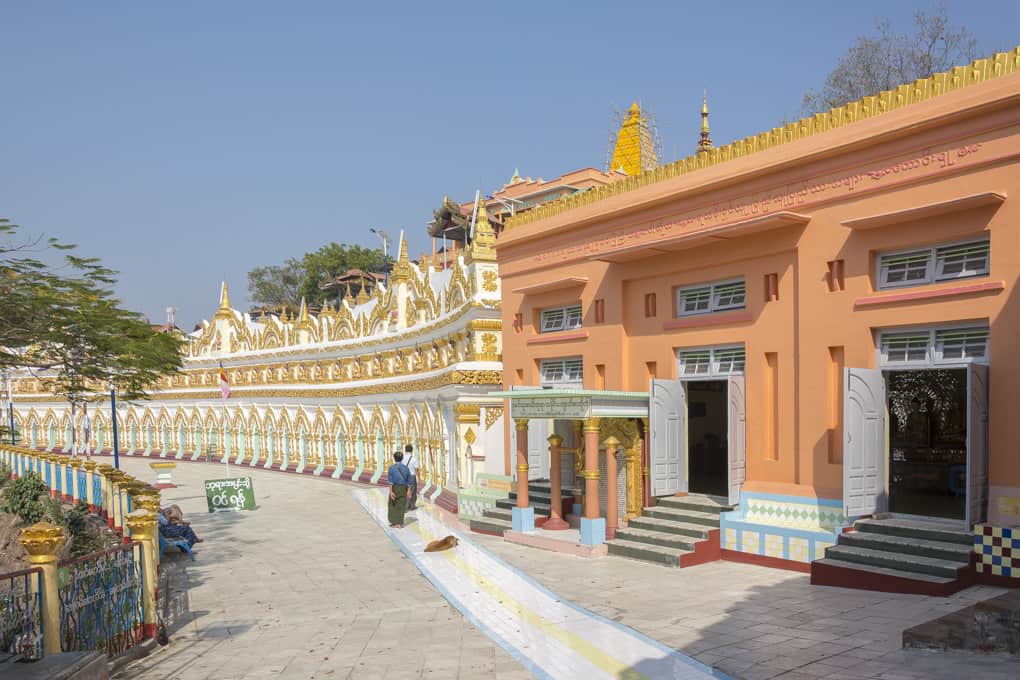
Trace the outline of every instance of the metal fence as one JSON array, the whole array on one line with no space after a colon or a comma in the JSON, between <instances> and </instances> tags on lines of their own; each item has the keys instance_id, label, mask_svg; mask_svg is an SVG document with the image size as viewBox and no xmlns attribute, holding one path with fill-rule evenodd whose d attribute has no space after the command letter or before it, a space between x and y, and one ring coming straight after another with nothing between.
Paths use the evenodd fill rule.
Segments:
<instances>
[{"instance_id":1,"label":"metal fence","mask_svg":"<svg viewBox=\"0 0 1020 680\"><path fill-rule=\"evenodd\" d=\"M136 552L132 546L124 546L98 553L94 553L61 565L59 591L61 611L61 644L63 651L102 650L110 657L115 657L142 641L141 550Z\"/></svg>"},{"instance_id":2,"label":"metal fence","mask_svg":"<svg viewBox=\"0 0 1020 680\"><path fill-rule=\"evenodd\" d=\"M33 568L0 576L0 651L7 654L16 655L29 659L40 659L43 654L43 631L41 601L41 569Z\"/></svg>"}]
</instances>

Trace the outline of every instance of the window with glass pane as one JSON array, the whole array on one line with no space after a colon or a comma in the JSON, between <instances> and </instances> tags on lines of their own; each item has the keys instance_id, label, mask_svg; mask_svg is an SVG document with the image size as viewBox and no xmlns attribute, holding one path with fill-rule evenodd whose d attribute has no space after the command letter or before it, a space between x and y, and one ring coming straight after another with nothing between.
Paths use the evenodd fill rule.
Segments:
<instances>
[{"instance_id":1,"label":"window with glass pane","mask_svg":"<svg viewBox=\"0 0 1020 680\"><path fill-rule=\"evenodd\" d=\"M881 346L886 361L891 363L926 362L928 358L928 347L930 340L930 333L888 333L882 335Z\"/></svg>"},{"instance_id":2,"label":"window with glass pane","mask_svg":"<svg viewBox=\"0 0 1020 680\"><path fill-rule=\"evenodd\" d=\"M696 351L685 351L680 353L680 373L685 376L708 375L711 369L711 352L708 350L698 350Z\"/></svg>"},{"instance_id":3,"label":"window with glass pane","mask_svg":"<svg viewBox=\"0 0 1020 680\"><path fill-rule=\"evenodd\" d=\"M744 306L745 298L745 285L743 281L725 284L718 284L713 286L714 296L714 309L722 309L739 308Z\"/></svg>"},{"instance_id":4,"label":"window with glass pane","mask_svg":"<svg viewBox=\"0 0 1020 680\"><path fill-rule=\"evenodd\" d=\"M989 270L989 251L990 245L988 241L984 241L936 248L936 280L972 277L987 274Z\"/></svg>"},{"instance_id":5,"label":"window with glass pane","mask_svg":"<svg viewBox=\"0 0 1020 680\"><path fill-rule=\"evenodd\" d=\"M574 359L572 360L566 360L564 368L564 380L571 382L583 382L583 365L581 359Z\"/></svg>"},{"instance_id":6,"label":"window with glass pane","mask_svg":"<svg viewBox=\"0 0 1020 680\"><path fill-rule=\"evenodd\" d=\"M745 350L742 348L716 350L713 352L717 366L717 373L721 375L743 373L745 366Z\"/></svg>"},{"instance_id":7,"label":"window with glass pane","mask_svg":"<svg viewBox=\"0 0 1020 680\"><path fill-rule=\"evenodd\" d=\"M682 289L677 292L678 302L678 316L698 314L710 311L710 307L712 295L712 291L710 286L684 290Z\"/></svg>"},{"instance_id":8,"label":"window with glass pane","mask_svg":"<svg viewBox=\"0 0 1020 680\"><path fill-rule=\"evenodd\" d=\"M564 362L561 360L549 360L541 362L542 382L558 382L563 380L564 374Z\"/></svg>"},{"instance_id":9,"label":"window with glass pane","mask_svg":"<svg viewBox=\"0 0 1020 680\"><path fill-rule=\"evenodd\" d=\"M988 329L950 329L936 331L935 348L936 357L943 361L978 359L984 359L987 355Z\"/></svg>"},{"instance_id":10,"label":"window with glass pane","mask_svg":"<svg viewBox=\"0 0 1020 680\"><path fill-rule=\"evenodd\" d=\"M582 314L581 305L574 305L565 309L566 317L566 329L574 329L582 327Z\"/></svg>"},{"instance_id":11,"label":"window with glass pane","mask_svg":"<svg viewBox=\"0 0 1020 680\"><path fill-rule=\"evenodd\" d=\"M917 284L929 281L929 268L931 257L931 251L927 250L908 253L880 256L880 287L888 287Z\"/></svg>"}]
</instances>

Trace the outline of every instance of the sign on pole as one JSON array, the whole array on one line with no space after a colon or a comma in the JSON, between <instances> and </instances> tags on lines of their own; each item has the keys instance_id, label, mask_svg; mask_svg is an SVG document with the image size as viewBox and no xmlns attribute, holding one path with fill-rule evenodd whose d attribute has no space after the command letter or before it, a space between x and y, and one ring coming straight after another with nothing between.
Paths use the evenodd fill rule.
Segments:
<instances>
[{"instance_id":1,"label":"sign on pole","mask_svg":"<svg viewBox=\"0 0 1020 680\"><path fill-rule=\"evenodd\" d=\"M245 510L254 510L256 506L252 481L250 477L204 481L209 512Z\"/></svg>"}]
</instances>

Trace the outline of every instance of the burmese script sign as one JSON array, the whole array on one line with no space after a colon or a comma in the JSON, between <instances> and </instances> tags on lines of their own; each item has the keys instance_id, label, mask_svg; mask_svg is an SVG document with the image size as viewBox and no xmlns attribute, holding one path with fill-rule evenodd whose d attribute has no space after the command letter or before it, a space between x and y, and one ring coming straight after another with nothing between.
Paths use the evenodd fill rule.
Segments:
<instances>
[{"instance_id":1,"label":"burmese script sign","mask_svg":"<svg viewBox=\"0 0 1020 680\"><path fill-rule=\"evenodd\" d=\"M206 480L204 484L206 493L209 512L243 510L252 510L256 509L252 482L250 477L214 480Z\"/></svg>"},{"instance_id":2,"label":"burmese script sign","mask_svg":"<svg viewBox=\"0 0 1020 680\"><path fill-rule=\"evenodd\" d=\"M585 419L590 417L592 402L590 397L576 396L545 396L541 397L511 399L512 418L549 418L572 419Z\"/></svg>"}]
</instances>

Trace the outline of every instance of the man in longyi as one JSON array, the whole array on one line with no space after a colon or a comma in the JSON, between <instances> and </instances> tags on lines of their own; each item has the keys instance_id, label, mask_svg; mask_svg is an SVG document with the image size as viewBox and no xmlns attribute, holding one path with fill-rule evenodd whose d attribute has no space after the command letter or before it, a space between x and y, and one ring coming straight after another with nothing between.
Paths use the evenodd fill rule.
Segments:
<instances>
[{"instance_id":1,"label":"man in longyi","mask_svg":"<svg viewBox=\"0 0 1020 680\"><path fill-rule=\"evenodd\" d=\"M403 453L398 450L393 454L394 462L387 471L387 479L390 485L388 509L388 516L390 527L397 528L403 528L407 501L407 495L411 474L407 466L402 463Z\"/></svg>"}]
</instances>

